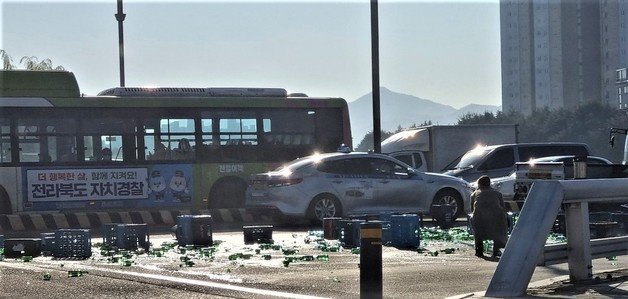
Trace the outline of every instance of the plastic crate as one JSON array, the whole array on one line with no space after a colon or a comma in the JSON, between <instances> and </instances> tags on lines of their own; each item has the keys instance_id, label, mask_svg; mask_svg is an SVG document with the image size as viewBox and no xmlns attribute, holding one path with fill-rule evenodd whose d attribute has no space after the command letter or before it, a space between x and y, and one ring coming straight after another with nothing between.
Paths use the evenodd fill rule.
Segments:
<instances>
[{"instance_id":1,"label":"plastic crate","mask_svg":"<svg viewBox=\"0 0 628 299\"><path fill-rule=\"evenodd\" d=\"M611 212L590 212L589 215L589 223L590 233L591 239L603 238L616 236L619 229L619 223L615 221L615 220Z\"/></svg>"},{"instance_id":2,"label":"plastic crate","mask_svg":"<svg viewBox=\"0 0 628 299\"><path fill-rule=\"evenodd\" d=\"M113 247L117 247L118 237L118 226L121 224L115 223L108 223L102 225L103 245L109 247L109 248Z\"/></svg>"},{"instance_id":3,"label":"plastic crate","mask_svg":"<svg viewBox=\"0 0 628 299\"><path fill-rule=\"evenodd\" d=\"M589 215L589 223L611 222L614 222L613 218L612 213L608 212L590 212Z\"/></svg>"},{"instance_id":4,"label":"plastic crate","mask_svg":"<svg viewBox=\"0 0 628 299\"><path fill-rule=\"evenodd\" d=\"M404 214L400 215L392 215L390 223L391 225L391 246L399 248L418 248L420 245L420 217L416 214Z\"/></svg>"},{"instance_id":5,"label":"plastic crate","mask_svg":"<svg viewBox=\"0 0 628 299\"><path fill-rule=\"evenodd\" d=\"M43 255L52 255L54 250L56 247L56 237L54 232L50 233L40 233L41 245L41 251Z\"/></svg>"},{"instance_id":6,"label":"plastic crate","mask_svg":"<svg viewBox=\"0 0 628 299\"><path fill-rule=\"evenodd\" d=\"M212 219L211 215L182 215L177 217L177 222L176 235L178 243L181 246L191 245L200 246L209 246L213 245L212 232Z\"/></svg>"},{"instance_id":7,"label":"plastic crate","mask_svg":"<svg viewBox=\"0 0 628 299\"><path fill-rule=\"evenodd\" d=\"M329 217L323 219L323 233L324 239L333 240L337 240L339 237L339 223L342 218L338 217Z\"/></svg>"},{"instance_id":8,"label":"plastic crate","mask_svg":"<svg viewBox=\"0 0 628 299\"><path fill-rule=\"evenodd\" d=\"M124 227L122 237L119 241L127 250L135 250L141 248L148 251L150 247L150 239L148 225L146 224L124 224L123 227Z\"/></svg>"},{"instance_id":9,"label":"plastic crate","mask_svg":"<svg viewBox=\"0 0 628 299\"><path fill-rule=\"evenodd\" d=\"M612 213L612 220L618 223L618 233L621 234L627 234L628 232L628 213L624 212L614 212L616 213Z\"/></svg>"},{"instance_id":10,"label":"plastic crate","mask_svg":"<svg viewBox=\"0 0 628 299\"><path fill-rule=\"evenodd\" d=\"M243 226L244 243L249 244L260 243L271 244L274 242L272 238L273 229L273 225L262 225L258 226Z\"/></svg>"},{"instance_id":11,"label":"plastic crate","mask_svg":"<svg viewBox=\"0 0 628 299\"><path fill-rule=\"evenodd\" d=\"M114 247L118 249L129 250L135 250L142 248L148 252L150 245L149 229L147 224L105 224L103 227L103 244L109 247Z\"/></svg>"},{"instance_id":12,"label":"plastic crate","mask_svg":"<svg viewBox=\"0 0 628 299\"><path fill-rule=\"evenodd\" d=\"M432 205L432 217L439 227L443 229L447 229L453 226L455 220L454 209L457 208L453 205Z\"/></svg>"},{"instance_id":13,"label":"plastic crate","mask_svg":"<svg viewBox=\"0 0 628 299\"><path fill-rule=\"evenodd\" d=\"M53 251L53 256L56 258L68 258L83 259L91 257L92 254L91 249L91 234L89 229L59 229L55 231L55 239L56 247Z\"/></svg>"},{"instance_id":14,"label":"plastic crate","mask_svg":"<svg viewBox=\"0 0 628 299\"><path fill-rule=\"evenodd\" d=\"M360 224L366 222L365 220L355 219L349 220L340 220L339 241L343 247L348 248L354 248L360 246Z\"/></svg>"},{"instance_id":15,"label":"plastic crate","mask_svg":"<svg viewBox=\"0 0 628 299\"><path fill-rule=\"evenodd\" d=\"M37 238L11 238L5 240L3 245L4 251L4 256L7 258L19 258L23 256L31 256L33 257L41 255L41 239Z\"/></svg>"}]
</instances>

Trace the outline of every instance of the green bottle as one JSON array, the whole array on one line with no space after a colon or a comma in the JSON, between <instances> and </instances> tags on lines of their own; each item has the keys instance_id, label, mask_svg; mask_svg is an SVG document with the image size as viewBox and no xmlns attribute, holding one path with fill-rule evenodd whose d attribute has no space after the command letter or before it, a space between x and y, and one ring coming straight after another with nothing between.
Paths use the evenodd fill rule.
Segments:
<instances>
[{"instance_id":1,"label":"green bottle","mask_svg":"<svg viewBox=\"0 0 628 299\"><path fill-rule=\"evenodd\" d=\"M323 255L317 255L316 258L318 261L329 261L329 256L326 254L321 254Z\"/></svg>"}]
</instances>

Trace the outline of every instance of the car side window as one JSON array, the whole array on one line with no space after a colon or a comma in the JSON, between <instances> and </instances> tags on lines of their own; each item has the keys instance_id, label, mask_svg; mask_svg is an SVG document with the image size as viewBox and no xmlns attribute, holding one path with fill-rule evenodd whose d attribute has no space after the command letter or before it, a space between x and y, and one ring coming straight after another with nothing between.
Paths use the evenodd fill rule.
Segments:
<instances>
[{"instance_id":1,"label":"car side window","mask_svg":"<svg viewBox=\"0 0 628 299\"><path fill-rule=\"evenodd\" d=\"M413 167L418 169L419 168L423 165L423 161L420 154L416 153L413 154L415 164L410 164L408 165L413 165Z\"/></svg>"},{"instance_id":2,"label":"car side window","mask_svg":"<svg viewBox=\"0 0 628 299\"><path fill-rule=\"evenodd\" d=\"M501 169L502 168L512 167L515 163L514 156L514 149L510 147L508 148L498 149L493 152L484 162L478 169L483 170Z\"/></svg>"},{"instance_id":3,"label":"car side window","mask_svg":"<svg viewBox=\"0 0 628 299\"><path fill-rule=\"evenodd\" d=\"M348 170L346 166L345 165L345 160L332 160L330 161L326 161L320 164L317 168L319 171L327 173L339 174L343 174L348 172Z\"/></svg>"},{"instance_id":4,"label":"car side window","mask_svg":"<svg viewBox=\"0 0 628 299\"><path fill-rule=\"evenodd\" d=\"M411 166L415 165L413 164L412 158L414 157L410 154L404 154L396 156L393 157ZM421 161L417 159L418 163L421 163ZM418 166L413 166L416 167L417 168L421 166L419 164Z\"/></svg>"},{"instance_id":5,"label":"car side window","mask_svg":"<svg viewBox=\"0 0 628 299\"><path fill-rule=\"evenodd\" d=\"M394 168L394 167L393 163L387 160L379 159L372 159L371 164L370 162L371 168L371 173L381 175L381 174L388 175L393 174Z\"/></svg>"},{"instance_id":6,"label":"car side window","mask_svg":"<svg viewBox=\"0 0 628 299\"><path fill-rule=\"evenodd\" d=\"M381 175L396 175L402 173L406 173L407 175L408 170L403 166L388 160L384 159L369 159L372 160L370 164L371 166L371 173Z\"/></svg>"}]
</instances>

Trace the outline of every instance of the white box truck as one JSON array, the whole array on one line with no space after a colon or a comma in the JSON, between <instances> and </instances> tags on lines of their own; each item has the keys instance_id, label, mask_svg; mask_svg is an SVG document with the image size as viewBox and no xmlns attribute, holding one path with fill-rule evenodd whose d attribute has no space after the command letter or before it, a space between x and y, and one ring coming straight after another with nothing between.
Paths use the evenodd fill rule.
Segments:
<instances>
[{"instance_id":1,"label":"white box truck","mask_svg":"<svg viewBox=\"0 0 628 299\"><path fill-rule=\"evenodd\" d=\"M382 153L390 155L421 171L428 172L441 172L448 164L468 151L478 146L517 143L517 124L480 124L478 125L432 125L399 132L384 140L381 145Z\"/></svg>"}]
</instances>

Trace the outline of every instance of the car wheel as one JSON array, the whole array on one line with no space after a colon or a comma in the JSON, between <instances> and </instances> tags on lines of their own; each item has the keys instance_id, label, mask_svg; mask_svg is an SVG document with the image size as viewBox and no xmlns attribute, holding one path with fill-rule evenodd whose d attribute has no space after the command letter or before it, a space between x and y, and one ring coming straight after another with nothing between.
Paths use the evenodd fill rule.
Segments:
<instances>
[{"instance_id":1,"label":"car wheel","mask_svg":"<svg viewBox=\"0 0 628 299\"><path fill-rule=\"evenodd\" d=\"M446 189L438 192L435 196L433 200L432 205L447 205L454 206L454 214L456 219L464 214L464 208L461 197L457 192L453 190ZM433 209L430 209L430 214L433 215Z\"/></svg>"},{"instance_id":2,"label":"car wheel","mask_svg":"<svg viewBox=\"0 0 628 299\"><path fill-rule=\"evenodd\" d=\"M310 205L309 210L309 218L313 221L318 222L322 222L324 218L333 217L339 217L341 214L341 207L339 201L333 195L326 194L320 195L313 199Z\"/></svg>"}]
</instances>

